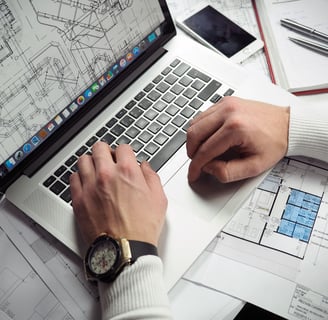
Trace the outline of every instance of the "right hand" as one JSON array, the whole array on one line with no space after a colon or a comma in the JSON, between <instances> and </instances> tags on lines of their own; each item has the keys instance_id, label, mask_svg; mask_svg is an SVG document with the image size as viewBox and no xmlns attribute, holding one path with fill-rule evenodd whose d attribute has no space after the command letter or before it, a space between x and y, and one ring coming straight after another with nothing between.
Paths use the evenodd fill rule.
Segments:
<instances>
[{"instance_id":1,"label":"right hand","mask_svg":"<svg viewBox=\"0 0 328 320\"><path fill-rule=\"evenodd\" d=\"M240 180L258 175L275 165L287 153L288 143L289 115L289 107L279 107L262 102L247 100L235 97L224 97L222 100L198 116L192 121L187 133L187 154L192 159L189 169L188 178L191 183L197 180L200 176L202 171L215 176L220 182L225 183ZM231 159L225 160L219 157L228 151L233 151L237 155Z\"/></svg>"}]
</instances>

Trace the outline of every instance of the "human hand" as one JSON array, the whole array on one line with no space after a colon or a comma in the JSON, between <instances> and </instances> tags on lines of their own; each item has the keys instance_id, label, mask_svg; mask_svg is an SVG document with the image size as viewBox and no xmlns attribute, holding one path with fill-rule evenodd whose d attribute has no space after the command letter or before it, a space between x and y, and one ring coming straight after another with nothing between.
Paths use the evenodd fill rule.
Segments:
<instances>
[{"instance_id":1,"label":"human hand","mask_svg":"<svg viewBox=\"0 0 328 320\"><path fill-rule=\"evenodd\" d=\"M286 154L288 146L289 112L289 107L279 107L262 102L247 100L235 97L224 97L221 101L211 107L193 120L187 132L187 153L192 160L190 164L188 176L189 182L193 182L198 179L202 171L213 175L221 182L225 183L240 180L258 175L273 166ZM228 151L232 151L238 155L231 159L225 160L219 157Z\"/></svg>"},{"instance_id":2,"label":"human hand","mask_svg":"<svg viewBox=\"0 0 328 320\"><path fill-rule=\"evenodd\" d=\"M105 142L98 142L93 147L92 156L82 155L78 161L78 172L72 174L70 182L73 208L78 224L87 244L91 244L103 231L114 238L124 238L146 242L157 245L164 221L167 205L167 201L159 177L151 168L149 164L145 162L139 165L130 146L126 145L119 145L114 153Z\"/></svg>"}]
</instances>

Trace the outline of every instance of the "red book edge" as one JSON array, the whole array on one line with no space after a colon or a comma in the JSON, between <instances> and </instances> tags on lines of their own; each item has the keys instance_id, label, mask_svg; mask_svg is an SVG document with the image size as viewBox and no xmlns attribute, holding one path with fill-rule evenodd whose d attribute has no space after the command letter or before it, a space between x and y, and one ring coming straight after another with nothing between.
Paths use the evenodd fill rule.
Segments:
<instances>
[{"instance_id":1,"label":"red book edge","mask_svg":"<svg viewBox=\"0 0 328 320\"><path fill-rule=\"evenodd\" d=\"M264 52L268 66L269 73L271 80L276 85L276 81L273 70L268 49L266 43L262 26L257 8L256 1L252 0L252 5L254 9L256 20L258 25L261 38L264 44ZM303 90L305 91L291 92L291 93L298 96L304 95L317 94L324 93L328 93L328 88L321 88L323 89Z\"/></svg>"}]
</instances>

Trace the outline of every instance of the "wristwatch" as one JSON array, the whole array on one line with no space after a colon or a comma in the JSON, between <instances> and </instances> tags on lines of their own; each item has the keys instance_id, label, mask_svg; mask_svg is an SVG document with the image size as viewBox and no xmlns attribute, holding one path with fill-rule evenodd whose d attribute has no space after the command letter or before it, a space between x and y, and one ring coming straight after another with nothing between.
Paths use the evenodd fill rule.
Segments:
<instances>
[{"instance_id":1,"label":"wristwatch","mask_svg":"<svg viewBox=\"0 0 328 320\"><path fill-rule=\"evenodd\" d=\"M131 265L136 261L138 257L145 255L158 255L157 248L152 244L140 241L132 240L128 240L124 238L116 239L112 238L107 234L103 233L97 237L88 250L85 257L84 262L85 271L87 280L96 281L110 282L114 281L126 265Z\"/></svg>"}]
</instances>

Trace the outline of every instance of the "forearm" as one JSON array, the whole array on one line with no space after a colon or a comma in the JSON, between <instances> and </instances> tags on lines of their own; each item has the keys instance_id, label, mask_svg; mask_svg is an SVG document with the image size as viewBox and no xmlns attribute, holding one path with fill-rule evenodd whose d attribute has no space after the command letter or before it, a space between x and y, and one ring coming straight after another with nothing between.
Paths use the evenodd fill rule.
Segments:
<instances>
[{"instance_id":1,"label":"forearm","mask_svg":"<svg viewBox=\"0 0 328 320\"><path fill-rule=\"evenodd\" d=\"M310 106L301 104L290 107L289 143L288 147L287 156L306 156L325 161L328 161L328 109L324 109L319 106Z\"/></svg>"},{"instance_id":2,"label":"forearm","mask_svg":"<svg viewBox=\"0 0 328 320\"><path fill-rule=\"evenodd\" d=\"M145 256L139 258L133 265L125 268L113 284L109 284L99 283L99 289L102 311L102 318L114 320L143 319L172 319L168 298L163 279L163 268L161 260L157 257L153 256Z\"/></svg>"}]
</instances>

